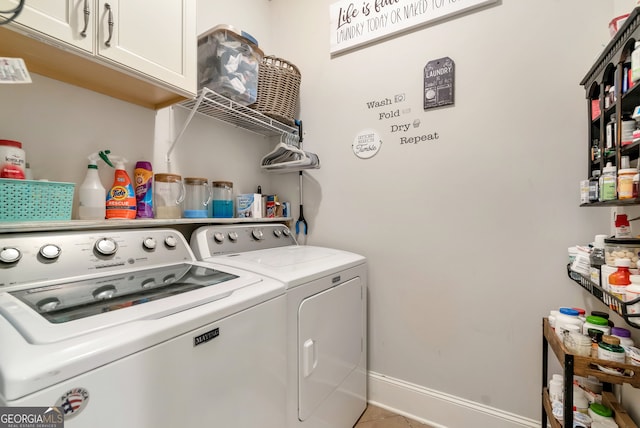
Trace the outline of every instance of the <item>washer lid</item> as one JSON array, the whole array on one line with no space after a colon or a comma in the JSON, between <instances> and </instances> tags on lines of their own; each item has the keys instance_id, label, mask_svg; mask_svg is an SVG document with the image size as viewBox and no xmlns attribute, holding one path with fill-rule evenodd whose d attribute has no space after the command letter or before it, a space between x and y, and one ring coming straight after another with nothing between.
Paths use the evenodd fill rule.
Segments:
<instances>
[{"instance_id":1,"label":"washer lid","mask_svg":"<svg viewBox=\"0 0 640 428\"><path fill-rule=\"evenodd\" d=\"M323 276L329 275L363 263L367 260L361 255L340 250L322 247L293 245L283 247L266 249L226 255L212 257L205 260L246 270L284 282L289 289Z\"/></svg>"},{"instance_id":2,"label":"washer lid","mask_svg":"<svg viewBox=\"0 0 640 428\"><path fill-rule=\"evenodd\" d=\"M238 289L260 282L260 277L243 277L208 266L186 263L170 266L125 272L95 278L63 282L57 282L34 288L28 288L0 294L0 315L9 321L29 343L39 344L56 342L139 319L156 319L227 297Z\"/></svg>"}]
</instances>

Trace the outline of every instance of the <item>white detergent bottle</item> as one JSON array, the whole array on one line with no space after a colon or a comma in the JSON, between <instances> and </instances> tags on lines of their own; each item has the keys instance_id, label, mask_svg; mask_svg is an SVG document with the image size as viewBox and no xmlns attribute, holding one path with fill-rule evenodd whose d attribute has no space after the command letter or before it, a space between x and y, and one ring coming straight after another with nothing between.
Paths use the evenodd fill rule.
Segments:
<instances>
[{"instance_id":1,"label":"white detergent bottle","mask_svg":"<svg viewBox=\"0 0 640 428\"><path fill-rule=\"evenodd\" d=\"M82 220L104 220L106 213L105 204L106 194L106 190L103 186L99 176L97 162L100 157L98 153L94 153L88 157L89 161L87 168L87 174L79 189L79 202L78 217Z\"/></svg>"}]
</instances>

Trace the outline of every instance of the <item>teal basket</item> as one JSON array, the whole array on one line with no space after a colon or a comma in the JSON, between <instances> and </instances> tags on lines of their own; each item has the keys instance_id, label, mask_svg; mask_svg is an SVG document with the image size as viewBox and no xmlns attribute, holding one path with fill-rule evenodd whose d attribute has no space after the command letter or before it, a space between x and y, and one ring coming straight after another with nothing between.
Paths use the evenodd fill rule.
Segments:
<instances>
[{"instance_id":1,"label":"teal basket","mask_svg":"<svg viewBox=\"0 0 640 428\"><path fill-rule=\"evenodd\" d=\"M0 179L0 222L33 221L66 220L71 219L75 183L8 179Z\"/></svg>"}]
</instances>

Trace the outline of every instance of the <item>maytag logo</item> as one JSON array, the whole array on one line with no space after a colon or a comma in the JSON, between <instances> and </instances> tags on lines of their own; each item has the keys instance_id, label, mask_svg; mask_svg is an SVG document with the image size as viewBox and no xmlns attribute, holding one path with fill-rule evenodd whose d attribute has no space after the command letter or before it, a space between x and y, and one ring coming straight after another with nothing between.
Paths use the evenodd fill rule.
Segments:
<instances>
[{"instance_id":1,"label":"maytag logo","mask_svg":"<svg viewBox=\"0 0 640 428\"><path fill-rule=\"evenodd\" d=\"M212 330L198 336L194 337L194 347L205 343L219 336L219 328L216 328Z\"/></svg>"}]
</instances>

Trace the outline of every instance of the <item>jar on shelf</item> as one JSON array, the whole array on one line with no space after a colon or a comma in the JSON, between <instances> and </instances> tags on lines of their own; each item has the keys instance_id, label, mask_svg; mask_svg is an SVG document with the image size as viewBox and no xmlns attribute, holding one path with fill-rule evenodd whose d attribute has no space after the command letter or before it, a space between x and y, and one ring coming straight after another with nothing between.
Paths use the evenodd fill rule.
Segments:
<instances>
[{"instance_id":1,"label":"jar on shelf","mask_svg":"<svg viewBox=\"0 0 640 428\"><path fill-rule=\"evenodd\" d=\"M555 332L558 337L562 342L564 339L564 335L565 331L569 331L574 330L581 331L583 322L579 318L579 312L574 309L565 307L561 307L555 321Z\"/></svg>"},{"instance_id":2,"label":"jar on shelf","mask_svg":"<svg viewBox=\"0 0 640 428\"><path fill-rule=\"evenodd\" d=\"M212 191L206 178L196 177L185 177L184 181L185 187L185 196L183 210L183 216L186 218L204 218L208 217L208 205L210 204L212 197Z\"/></svg>"},{"instance_id":3,"label":"jar on shelf","mask_svg":"<svg viewBox=\"0 0 640 428\"><path fill-rule=\"evenodd\" d=\"M567 331L564 336L564 340L563 342L568 351L576 355L582 356L589 357L591 356L592 344L591 339L587 336L576 330L574 331Z\"/></svg>"},{"instance_id":4,"label":"jar on shelf","mask_svg":"<svg viewBox=\"0 0 640 428\"><path fill-rule=\"evenodd\" d=\"M598 358L600 359L612 361L620 363L625 363L625 352L624 348L620 344L620 340L616 337L608 335L604 335L601 342L599 343L598 354Z\"/></svg>"},{"instance_id":5,"label":"jar on shelf","mask_svg":"<svg viewBox=\"0 0 640 428\"><path fill-rule=\"evenodd\" d=\"M620 327L613 327L611 330L611 336L618 338L620 342L620 346L624 347L626 354L629 349L635 345L633 340L631 337L631 333L628 329Z\"/></svg>"},{"instance_id":6,"label":"jar on shelf","mask_svg":"<svg viewBox=\"0 0 640 428\"><path fill-rule=\"evenodd\" d=\"M590 337L592 344L591 355L593 358L597 358L598 352L599 344L602 340L604 334L602 330L593 328L589 328L586 334Z\"/></svg>"},{"instance_id":7,"label":"jar on shelf","mask_svg":"<svg viewBox=\"0 0 640 428\"><path fill-rule=\"evenodd\" d=\"M632 283L628 285L625 291L625 302L629 302L626 307L628 314L640 314L640 301L635 301L640 298L640 275L631 275L631 279ZM634 277L639 277L634 282Z\"/></svg>"},{"instance_id":8,"label":"jar on shelf","mask_svg":"<svg viewBox=\"0 0 640 428\"><path fill-rule=\"evenodd\" d=\"M637 171L635 168L628 168L624 169L620 169L618 172L618 199L623 200L632 199L634 198L633 185L633 177L636 175Z\"/></svg>"},{"instance_id":9,"label":"jar on shelf","mask_svg":"<svg viewBox=\"0 0 640 428\"><path fill-rule=\"evenodd\" d=\"M610 120L606 125L605 132L605 146L608 150L616 146L616 115L612 113Z\"/></svg>"},{"instance_id":10,"label":"jar on shelf","mask_svg":"<svg viewBox=\"0 0 640 428\"><path fill-rule=\"evenodd\" d=\"M615 200L617 196L616 193L616 168L611 162L607 162L607 166L603 167L603 172L599 179L600 181L599 185L600 191L600 201L606 201Z\"/></svg>"},{"instance_id":11,"label":"jar on shelf","mask_svg":"<svg viewBox=\"0 0 640 428\"><path fill-rule=\"evenodd\" d=\"M585 323L583 324L583 328L582 333L588 336L588 329L595 329L599 330L603 332L603 334L609 335L611 331L608 325L608 320L604 318L596 316L591 315L586 317Z\"/></svg>"},{"instance_id":12,"label":"jar on shelf","mask_svg":"<svg viewBox=\"0 0 640 428\"><path fill-rule=\"evenodd\" d=\"M589 416L591 417L593 422L597 422L605 424L605 426L610 426L606 424L615 423L613 418L613 414L612 409L600 403L591 403L588 412Z\"/></svg>"},{"instance_id":13,"label":"jar on shelf","mask_svg":"<svg viewBox=\"0 0 640 428\"><path fill-rule=\"evenodd\" d=\"M620 259L616 259L615 263L617 270L609 275L609 289L612 295L621 300L624 301L626 293L627 286L631 284L629 268L631 265L631 260L627 258Z\"/></svg>"},{"instance_id":14,"label":"jar on shelf","mask_svg":"<svg viewBox=\"0 0 640 428\"><path fill-rule=\"evenodd\" d=\"M213 181L212 184L213 193L211 217L218 218L230 218L234 217L233 198L233 183L226 181Z\"/></svg>"}]
</instances>

